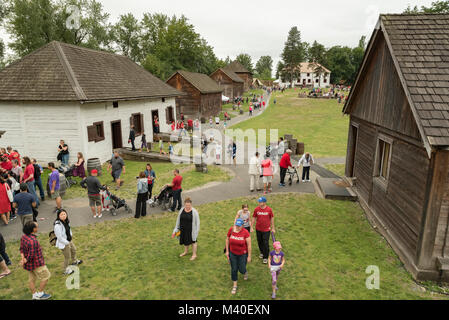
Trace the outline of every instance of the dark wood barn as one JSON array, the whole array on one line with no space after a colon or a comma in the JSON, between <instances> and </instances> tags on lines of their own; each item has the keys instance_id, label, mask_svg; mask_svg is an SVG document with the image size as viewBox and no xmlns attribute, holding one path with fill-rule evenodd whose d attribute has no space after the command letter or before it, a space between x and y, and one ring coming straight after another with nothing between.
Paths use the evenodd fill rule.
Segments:
<instances>
[{"instance_id":1,"label":"dark wood barn","mask_svg":"<svg viewBox=\"0 0 449 320\"><path fill-rule=\"evenodd\" d=\"M182 112L187 117L193 119L200 119L203 117L207 119L212 116L218 115L222 109L222 95L223 89L213 80L208 76L204 74L196 73L185 71L178 71L167 80L167 84L187 94L176 99L177 112L178 118Z\"/></svg>"},{"instance_id":2,"label":"dark wood barn","mask_svg":"<svg viewBox=\"0 0 449 320\"><path fill-rule=\"evenodd\" d=\"M250 88L253 82L253 74L245 68L242 64L237 61L235 61L230 64L223 69L231 71L233 72L239 76L244 82L244 91L248 91Z\"/></svg>"},{"instance_id":3,"label":"dark wood barn","mask_svg":"<svg viewBox=\"0 0 449 320\"><path fill-rule=\"evenodd\" d=\"M236 97L243 95L244 89L244 82L238 75L231 71L220 68L212 74L210 76L220 87L223 91L224 95L232 100Z\"/></svg>"},{"instance_id":4,"label":"dark wood barn","mask_svg":"<svg viewBox=\"0 0 449 320\"><path fill-rule=\"evenodd\" d=\"M449 45L449 15L381 15L370 42L355 84L344 108L344 113L350 116L349 138L346 169L346 176L352 180L362 206L365 210L369 219L385 237L414 277L420 280L438 280L441 275L447 282L449 274L442 269L448 270L449 246Z\"/></svg>"}]
</instances>

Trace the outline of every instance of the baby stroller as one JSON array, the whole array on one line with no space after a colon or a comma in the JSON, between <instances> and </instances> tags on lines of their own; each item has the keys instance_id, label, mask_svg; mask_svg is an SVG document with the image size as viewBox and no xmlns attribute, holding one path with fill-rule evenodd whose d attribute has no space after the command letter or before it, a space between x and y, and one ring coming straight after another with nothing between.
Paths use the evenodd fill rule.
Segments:
<instances>
[{"instance_id":1,"label":"baby stroller","mask_svg":"<svg viewBox=\"0 0 449 320\"><path fill-rule=\"evenodd\" d=\"M154 199L149 200L149 202L152 208L153 207L160 206L163 210L167 210L172 206L173 202L172 188L167 186L165 186L161 191L158 196L154 197Z\"/></svg>"},{"instance_id":2,"label":"baby stroller","mask_svg":"<svg viewBox=\"0 0 449 320\"><path fill-rule=\"evenodd\" d=\"M293 183L296 176L297 182L295 183L299 184L300 182L300 177L296 168L294 167L288 169L287 173L289 176L289 184L291 187Z\"/></svg>"},{"instance_id":3,"label":"baby stroller","mask_svg":"<svg viewBox=\"0 0 449 320\"><path fill-rule=\"evenodd\" d=\"M76 183L78 182L73 179L72 178L74 177L73 172L75 168L75 164L71 167L70 167L64 164L61 164L58 169L59 172L65 176L67 185L67 188L69 188L72 186L78 184Z\"/></svg>"},{"instance_id":4,"label":"baby stroller","mask_svg":"<svg viewBox=\"0 0 449 320\"><path fill-rule=\"evenodd\" d=\"M115 195L111 193L107 187L104 187L108 197L109 197L110 201L110 205L113 207L110 210L111 214L114 216L118 215L117 214L117 210L122 209L120 208L125 208L126 211L130 214L134 213L133 212L124 199L121 199Z\"/></svg>"}]
</instances>

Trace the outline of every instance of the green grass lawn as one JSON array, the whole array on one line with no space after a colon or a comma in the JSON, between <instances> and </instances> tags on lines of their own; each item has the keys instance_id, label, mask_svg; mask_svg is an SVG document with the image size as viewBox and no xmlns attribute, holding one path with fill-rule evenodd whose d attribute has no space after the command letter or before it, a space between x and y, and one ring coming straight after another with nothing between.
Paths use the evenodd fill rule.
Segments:
<instances>
[{"instance_id":1,"label":"green grass lawn","mask_svg":"<svg viewBox=\"0 0 449 320\"><path fill-rule=\"evenodd\" d=\"M40 240L46 262L53 275L46 290L56 299L68 300L87 299L164 299L194 300L205 299L249 299L271 299L271 278L267 267L258 259L257 242L253 234L253 261L248 267L250 278L246 283L240 278L238 294L232 298L231 291L230 268L223 254L226 233L232 224L236 211L247 201L253 210L257 199L246 198L205 205L198 207L201 219L198 259L191 263L188 257L178 258L183 249L177 240L170 239L177 215L168 213L139 220L131 219L109 222L73 229L74 241L78 248L79 257L85 261L80 268L80 290L68 291L65 286L65 278L62 274L63 253L49 245L47 235L40 235ZM441 299L447 297L417 290L417 286L387 243L369 225L362 210L356 203L323 200L313 195L278 195L269 197L269 204L273 209L276 217L277 239L282 242L286 258L285 270L280 274L278 300L306 299ZM12 275L0 280L0 300L29 299L30 295L27 285L28 274L19 266L19 242L7 243L7 251L13 260ZM368 290L365 285L368 276L365 271L371 264L380 267L380 290Z\"/></svg>"},{"instance_id":2,"label":"green grass lawn","mask_svg":"<svg viewBox=\"0 0 449 320\"><path fill-rule=\"evenodd\" d=\"M156 173L157 180L153 190L157 193L164 185L172 181L173 177L173 170L176 168L180 169L183 180L183 189L188 190L215 181L228 181L231 177L226 171L214 166L209 166L209 172L206 174L195 172L195 165L175 165L171 163L157 162L151 163ZM136 178L140 172L145 171L146 167L146 162L129 161L125 159L126 173L122 175L123 185L119 191L114 190L114 194L122 198L129 199L134 199L137 191L137 185ZM69 189L63 199L72 199L86 196L87 191L79 186L81 178L74 178L79 183ZM107 164L103 168L103 175L99 177L100 182L109 186L115 187L111 176L107 171ZM44 186L47 186L49 171L45 170L42 176Z\"/></svg>"},{"instance_id":3,"label":"green grass lawn","mask_svg":"<svg viewBox=\"0 0 449 320\"><path fill-rule=\"evenodd\" d=\"M272 95L270 106L263 114L250 120L235 125L230 129L240 129L244 130L251 129L267 129L269 135L269 129L278 129L281 137L287 134L293 134L298 141L305 143L306 151L311 152L316 158L323 157L344 157L346 154L349 118L342 115L343 104L338 104L337 100L317 99L298 99L299 90L286 90L284 94L280 93L276 93ZM277 105L273 104L273 99L277 99Z\"/></svg>"}]
</instances>

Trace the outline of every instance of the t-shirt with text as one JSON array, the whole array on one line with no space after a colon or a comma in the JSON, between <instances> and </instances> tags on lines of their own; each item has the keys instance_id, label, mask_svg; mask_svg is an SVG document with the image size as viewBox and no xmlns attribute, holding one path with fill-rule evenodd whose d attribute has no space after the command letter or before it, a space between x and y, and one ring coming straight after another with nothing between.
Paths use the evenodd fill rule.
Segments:
<instances>
[{"instance_id":1,"label":"t-shirt with text","mask_svg":"<svg viewBox=\"0 0 449 320\"><path fill-rule=\"evenodd\" d=\"M228 233L230 252L231 252L236 255L243 255L248 253L248 249L246 239L250 237L250 234L247 230L243 228L240 232L234 232L234 227L231 227Z\"/></svg>"},{"instance_id":2,"label":"t-shirt with text","mask_svg":"<svg viewBox=\"0 0 449 320\"><path fill-rule=\"evenodd\" d=\"M257 218L256 225L256 230L262 232L270 232L271 220L274 216L272 209L268 206L263 209L259 206L254 211L253 217Z\"/></svg>"}]
</instances>

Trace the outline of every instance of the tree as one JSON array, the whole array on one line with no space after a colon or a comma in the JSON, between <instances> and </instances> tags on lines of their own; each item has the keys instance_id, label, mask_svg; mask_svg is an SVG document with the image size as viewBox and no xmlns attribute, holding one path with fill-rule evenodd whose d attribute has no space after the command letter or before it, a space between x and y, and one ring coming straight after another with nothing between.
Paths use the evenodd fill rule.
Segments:
<instances>
[{"instance_id":1,"label":"tree","mask_svg":"<svg viewBox=\"0 0 449 320\"><path fill-rule=\"evenodd\" d=\"M320 64L324 64L325 62L325 58L326 50L325 46L321 44L316 41L314 41L308 52L308 58L309 62L315 62Z\"/></svg>"},{"instance_id":2,"label":"tree","mask_svg":"<svg viewBox=\"0 0 449 320\"><path fill-rule=\"evenodd\" d=\"M118 22L113 26L113 37L115 42L120 49L120 53L132 59L133 61L138 62L142 61L146 57L142 56L141 41L141 35L140 33L141 29L139 21L130 13L125 15L121 15Z\"/></svg>"},{"instance_id":3,"label":"tree","mask_svg":"<svg viewBox=\"0 0 449 320\"><path fill-rule=\"evenodd\" d=\"M414 6L413 8L409 5L405 11L404 12L404 13L411 14L434 13L449 13L449 0L446 0L442 1L438 1L432 2L431 7L421 6L421 8L418 8L418 6Z\"/></svg>"},{"instance_id":4,"label":"tree","mask_svg":"<svg viewBox=\"0 0 449 320\"><path fill-rule=\"evenodd\" d=\"M58 36L57 40L67 43L90 48L98 50L103 49L108 49L112 50L111 45L111 30L112 26L108 23L109 14L103 12L103 5L95 0L59 0L57 7L58 15L56 18L56 25ZM79 10L79 26L75 22L69 18L76 18L76 12L70 11L70 7L77 7Z\"/></svg>"},{"instance_id":5,"label":"tree","mask_svg":"<svg viewBox=\"0 0 449 320\"><path fill-rule=\"evenodd\" d=\"M338 83L343 82L348 84L352 83L350 81L356 71L352 63L351 59L352 49L348 47L334 46L327 51L325 57L326 63L326 67L332 71L331 78L331 83Z\"/></svg>"},{"instance_id":6,"label":"tree","mask_svg":"<svg viewBox=\"0 0 449 320\"><path fill-rule=\"evenodd\" d=\"M262 56L256 64L256 66L255 70L257 74L258 77L264 80L269 80L272 78L273 60L270 56Z\"/></svg>"},{"instance_id":7,"label":"tree","mask_svg":"<svg viewBox=\"0 0 449 320\"><path fill-rule=\"evenodd\" d=\"M145 58L143 64L149 71L159 75L164 80L178 69L209 74L216 70L219 64L212 47L196 32L194 26L190 24L185 16L178 17L174 16L170 18L166 15L160 14L153 14L146 13L142 21L141 42L140 46Z\"/></svg>"},{"instance_id":8,"label":"tree","mask_svg":"<svg viewBox=\"0 0 449 320\"><path fill-rule=\"evenodd\" d=\"M327 72L325 68L321 65L315 62L314 61L312 66L313 70L313 73L317 75L319 80L319 86L321 89L321 79L323 75L327 74Z\"/></svg>"},{"instance_id":9,"label":"tree","mask_svg":"<svg viewBox=\"0 0 449 320\"><path fill-rule=\"evenodd\" d=\"M248 54L242 53L237 56L236 61L237 61L243 65L249 72L253 73L254 71L252 60L251 56Z\"/></svg>"},{"instance_id":10,"label":"tree","mask_svg":"<svg viewBox=\"0 0 449 320\"><path fill-rule=\"evenodd\" d=\"M349 79L347 80L351 83L354 83L356 79L357 73L363 61L366 45L366 37L364 36L363 35L361 39L360 39L358 47L353 48L352 50L350 60L351 58L351 64L353 67L353 72Z\"/></svg>"},{"instance_id":11,"label":"tree","mask_svg":"<svg viewBox=\"0 0 449 320\"><path fill-rule=\"evenodd\" d=\"M281 56L283 61L284 67L283 72L285 73L282 77L288 79L291 83L297 74L297 65L304 61L306 55L304 47L301 41L301 33L295 25L289 32L288 38Z\"/></svg>"},{"instance_id":12,"label":"tree","mask_svg":"<svg viewBox=\"0 0 449 320\"><path fill-rule=\"evenodd\" d=\"M10 46L19 57L26 55L48 43L55 40L71 44L84 46L95 49L107 48L109 42L109 26L107 22L109 15L103 12L102 5L94 0L61 0L57 2L49 0L10 0L7 29L13 41ZM75 12L69 10L70 6L76 6L79 10L80 15L77 17Z\"/></svg>"},{"instance_id":13,"label":"tree","mask_svg":"<svg viewBox=\"0 0 449 320\"><path fill-rule=\"evenodd\" d=\"M285 67L285 65L281 62L283 61L279 61L277 65L276 72L276 79L281 79L284 83L285 78L283 78L283 73L284 75L283 71Z\"/></svg>"}]
</instances>

